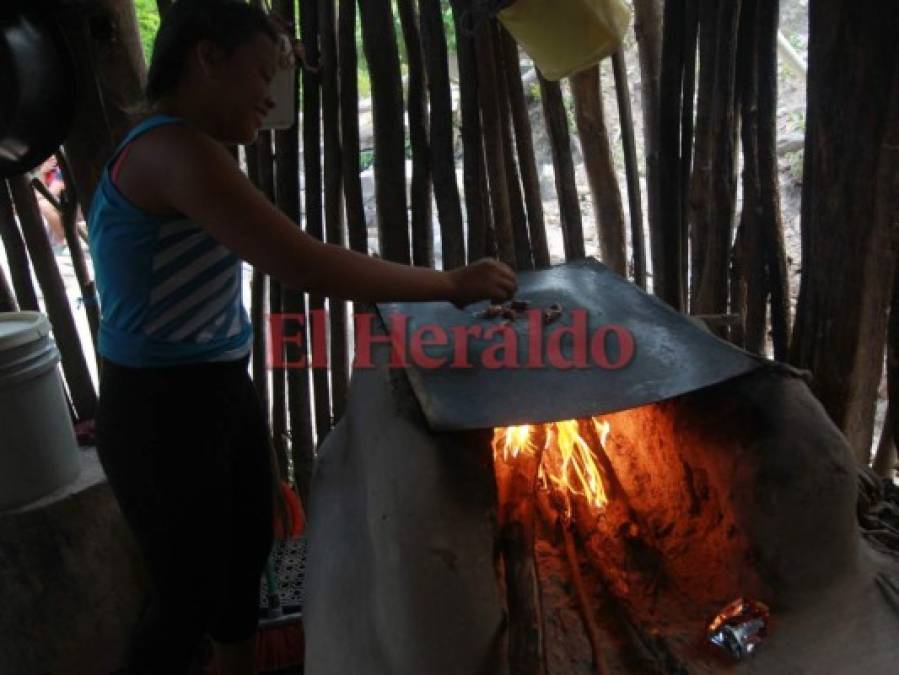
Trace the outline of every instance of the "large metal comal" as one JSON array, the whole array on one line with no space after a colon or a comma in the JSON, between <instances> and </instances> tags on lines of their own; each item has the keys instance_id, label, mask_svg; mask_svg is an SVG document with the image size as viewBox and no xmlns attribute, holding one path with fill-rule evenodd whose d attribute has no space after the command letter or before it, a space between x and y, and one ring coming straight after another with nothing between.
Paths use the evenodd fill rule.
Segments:
<instances>
[{"instance_id":1,"label":"large metal comal","mask_svg":"<svg viewBox=\"0 0 899 675\"><path fill-rule=\"evenodd\" d=\"M716 337L592 258L547 269L520 273L517 299L528 301L528 309L545 309L556 303L564 310L558 320L538 325L523 316L515 320L482 317L485 303L461 310L448 303L384 303L377 307L382 320L389 326L391 316L398 313L408 317L406 347L416 331L426 326L442 329L447 341L422 348L427 357L446 360L442 367L430 368L410 361L406 372L432 430L464 430L587 417L664 400L738 376L763 365L765 361ZM548 359L554 332L576 325L575 310L586 311L586 367L560 368ZM498 326L504 321L515 334L517 367L484 368L485 349L504 360L495 347L504 339ZM482 335L465 337L468 368L453 366L462 327ZM559 354L564 362L575 358L575 339L570 334L561 340ZM606 350L607 364L598 363L591 355L590 341L597 338ZM632 338L633 353L625 364L617 367L624 359L622 336ZM540 367L526 367L535 357L534 341L541 342ZM424 340L439 343L432 330Z\"/></svg>"}]
</instances>

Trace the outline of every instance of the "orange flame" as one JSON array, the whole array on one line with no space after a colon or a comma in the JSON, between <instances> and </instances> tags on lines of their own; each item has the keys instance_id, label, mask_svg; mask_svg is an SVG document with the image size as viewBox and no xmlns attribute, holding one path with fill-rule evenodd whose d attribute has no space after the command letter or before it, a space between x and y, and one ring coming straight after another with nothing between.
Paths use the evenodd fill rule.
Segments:
<instances>
[{"instance_id":1,"label":"orange flame","mask_svg":"<svg viewBox=\"0 0 899 675\"><path fill-rule=\"evenodd\" d=\"M568 420L538 425L524 425L495 428L493 442L494 460L510 461L522 454L533 456L537 454L539 439L545 439L539 476L545 486L555 488L565 495L576 494L583 496L594 508L602 508L608 502L602 479L602 472L597 464L596 453L604 447L610 430L609 423L593 417L590 421L595 429L600 448L591 448L590 443L581 432L578 420Z\"/></svg>"}]
</instances>

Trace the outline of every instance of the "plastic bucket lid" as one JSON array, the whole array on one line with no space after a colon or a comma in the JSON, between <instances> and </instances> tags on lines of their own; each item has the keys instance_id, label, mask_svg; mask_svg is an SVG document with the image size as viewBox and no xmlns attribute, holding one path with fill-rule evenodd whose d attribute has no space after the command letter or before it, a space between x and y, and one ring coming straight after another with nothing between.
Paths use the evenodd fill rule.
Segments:
<instances>
[{"instance_id":1,"label":"plastic bucket lid","mask_svg":"<svg viewBox=\"0 0 899 675\"><path fill-rule=\"evenodd\" d=\"M50 334L50 324L45 315L41 313L32 311L24 311L20 312L8 312L0 313L0 352L38 341Z\"/></svg>"}]
</instances>

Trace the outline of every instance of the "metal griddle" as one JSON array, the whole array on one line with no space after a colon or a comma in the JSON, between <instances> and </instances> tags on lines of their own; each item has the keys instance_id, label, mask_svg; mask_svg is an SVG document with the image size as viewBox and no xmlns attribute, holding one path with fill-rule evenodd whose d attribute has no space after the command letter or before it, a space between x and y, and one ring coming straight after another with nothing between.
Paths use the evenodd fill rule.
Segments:
<instances>
[{"instance_id":1,"label":"metal griddle","mask_svg":"<svg viewBox=\"0 0 899 675\"><path fill-rule=\"evenodd\" d=\"M570 309L587 309L589 334L603 325L616 324L624 327L633 335L635 351L629 364L619 369L601 369L588 358L588 368L560 369L545 363L543 368L489 369L480 366L484 349L501 340L498 335L491 341L468 339L470 369L406 367L406 372L431 428L438 431L462 430L588 417L664 400L744 374L762 365L765 361L710 334L689 319L591 258L543 270L520 273L517 299L530 301L530 308L544 308L558 302L565 311L560 320L542 327L544 350L550 332L571 323ZM439 325L448 331L447 345L425 347L425 353L433 358L447 357L449 364L455 351L451 327L499 324L503 319L485 319L475 316L488 306L486 301L461 310L448 303L383 303L376 307L386 326L392 313L401 312L409 318L407 337L423 325ZM519 364L527 362L528 322L522 318L508 325L518 334ZM617 340L607 337L608 353L614 363L617 359ZM570 339L563 340L561 354L570 359L573 346Z\"/></svg>"}]
</instances>

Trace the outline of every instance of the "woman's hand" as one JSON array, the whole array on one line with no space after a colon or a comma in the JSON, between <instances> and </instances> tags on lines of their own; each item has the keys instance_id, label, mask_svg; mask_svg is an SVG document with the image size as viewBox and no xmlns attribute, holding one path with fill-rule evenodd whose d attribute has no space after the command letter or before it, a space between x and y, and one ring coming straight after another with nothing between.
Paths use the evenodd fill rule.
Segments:
<instances>
[{"instance_id":1,"label":"woman's hand","mask_svg":"<svg viewBox=\"0 0 899 675\"><path fill-rule=\"evenodd\" d=\"M513 297L517 288L517 282L515 274L509 266L497 260L489 258L484 258L467 266L453 270L448 273L451 279L452 287L451 302L460 308L477 301L487 299L496 302L502 302Z\"/></svg>"}]
</instances>

